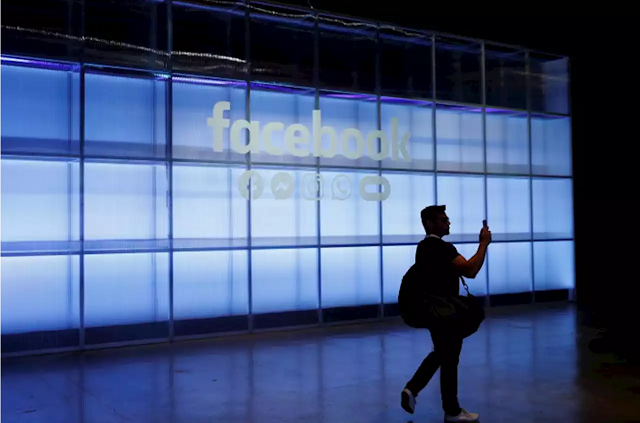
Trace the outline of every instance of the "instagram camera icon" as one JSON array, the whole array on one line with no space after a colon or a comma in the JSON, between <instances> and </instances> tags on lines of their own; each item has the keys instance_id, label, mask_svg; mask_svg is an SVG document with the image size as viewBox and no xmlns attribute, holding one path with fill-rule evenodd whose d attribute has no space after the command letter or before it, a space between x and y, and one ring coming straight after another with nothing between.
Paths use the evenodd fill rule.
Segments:
<instances>
[{"instance_id":1,"label":"instagram camera icon","mask_svg":"<svg viewBox=\"0 0 640 423\"><path fill-rule=\"evenodd\" d=\"M323 196L323 179L320 174L312 173L308 173L303 175L302 182L302 194L304 199L310 200L314 200L319 201Z\"/></svg>"}]
</instances>

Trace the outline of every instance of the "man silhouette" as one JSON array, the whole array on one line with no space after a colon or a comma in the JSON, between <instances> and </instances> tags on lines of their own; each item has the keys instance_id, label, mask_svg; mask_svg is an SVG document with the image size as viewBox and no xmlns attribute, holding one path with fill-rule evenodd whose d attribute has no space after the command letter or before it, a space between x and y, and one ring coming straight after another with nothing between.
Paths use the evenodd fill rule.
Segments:
<instances>
[{"instance_id":1,"label":"man silhouette","mask_svg":"<svg viewBox=\"0 0 640 423\"><path fill-rule=\"evenodd\" d=\"M419 279L426 279L422 286L418 280L415 287L408 288L411 292L400 292L401 296L419 296L421 292L441 296L458 296L460 276L474 279L483 265L488 245L491 241L491 233L485 221L480 232L478 249L475 255L467 261L452 244L441 239L450 233L450 222L446 212L446 206L428 206L421 211L421 220L427 235L417 246L415 260L422 270ZM425 358L412 378L406 385L401 394L401 407L413 415L417 395L428 383L440 367L440 383L442 402L446 422L469 422L478 420L478 414L468 412L460 407L457 396L458 375L457 371L462 344L462 339L456 335L436 330L430 330L434 348L432 352Z\"/></svg>"}]
</instances>

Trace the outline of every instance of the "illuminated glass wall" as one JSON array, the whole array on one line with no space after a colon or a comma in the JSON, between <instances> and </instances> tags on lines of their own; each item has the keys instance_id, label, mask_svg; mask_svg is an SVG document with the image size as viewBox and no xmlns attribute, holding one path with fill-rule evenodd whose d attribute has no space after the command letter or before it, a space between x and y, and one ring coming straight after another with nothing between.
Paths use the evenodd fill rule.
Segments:
<instances>
[{"instance_id":1,"label":"illuminated glass wall","mask_svg":"<svg viewBox=\"0 0 640 423\"><path fill-rule=\"evenodd\" d=\"M424 236L418 212L428 204L445 204L453 225L449 239L467 257L474 255L482 220L488 219L494 237L484 270L468 285L491 306L570 297L574 285L572 175L567 60L520 49L367 23L356 25L345 19L267 5L218 9L182 2L148 2L135 17L130 9L108 11L134 27L141 12L153 17L156 41L129 40L124 32L107 42L95 20L103 11L86 7L84 31L92 38L80 47L68 40L67 48L41 48L57 40L51 33L28 37L9 24L3 29L2 92L2 353L180 339L192 337L394 316L401 276L414 261L415 246Z\"/></svg>"}]
</instances>

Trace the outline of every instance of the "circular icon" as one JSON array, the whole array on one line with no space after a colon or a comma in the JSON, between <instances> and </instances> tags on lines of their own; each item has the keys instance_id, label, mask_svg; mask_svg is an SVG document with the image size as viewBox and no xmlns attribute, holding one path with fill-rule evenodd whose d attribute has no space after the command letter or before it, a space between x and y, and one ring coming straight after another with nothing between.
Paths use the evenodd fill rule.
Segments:
<instances>
[{"instance_id":1,"label":"circular icon","mask_svg":"<svg viewBox=\"0 0 640 423\"><path fill-rule=\"evenodd\" d=\"M350 180L347 175L340 174L333 179L331 188L332 190L332 199L343 201L349 198L352 192L352 185Z\"/></svg>"},{"instance_id":2,"label":"circular icon","mask_svg":"<svg viewBox=\"0 0 640 423\"><path fill-rule=\"evenodd\" d=\"M285 172L279 172L274 175L271 180L271 189L275 199L278 200L286 199L292 197L294 190L295 186L294 179L289 173Z\"/></svg>"},{"instance_id":3,"label":"circular icon","mask_svg":"<svg viewBox=\"0 0 640 423\"><path fill-rule=\"evenodd\" d=\"M242 197L248 200L252 198L253 199L258 199L262 194L264 189L264 185L262 177L258 173L254 171L248 170L241 175L238 180L238 189Z\"/></svg>"},{"instance_id":4,"label":"circular icon","mask_svg":"<svg viewBox=\"0 0 640 423\"><path fill-rule=\"evenodd\" d=\"M323 179L321 175L313 173L310 173L303 175L302 191L303 197L308 200L320 200L323 196Z\"/></svg>"}]
</instances>

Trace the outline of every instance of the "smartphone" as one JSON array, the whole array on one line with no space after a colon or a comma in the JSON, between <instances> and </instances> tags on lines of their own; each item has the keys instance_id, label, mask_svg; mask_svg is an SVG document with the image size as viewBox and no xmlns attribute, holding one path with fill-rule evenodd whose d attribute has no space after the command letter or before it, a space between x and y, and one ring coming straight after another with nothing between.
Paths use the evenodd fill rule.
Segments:
<instances>
[{"instance_id":1,"label":"smartphone","mask_svg":"<svg viewBox=\"0 0 640 423\"><path fill-rule=\"evenodd\" d=\"M486 227L487 225L487 221L485 218L483 221L483 226Z\"/></svg>"}]
</instances>

